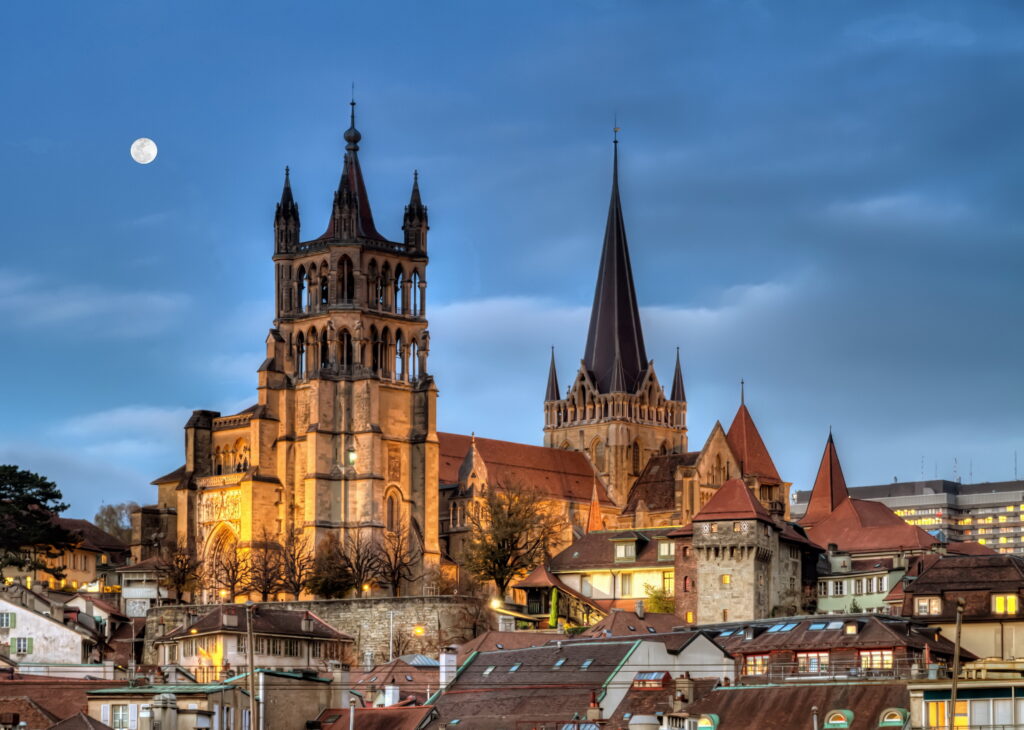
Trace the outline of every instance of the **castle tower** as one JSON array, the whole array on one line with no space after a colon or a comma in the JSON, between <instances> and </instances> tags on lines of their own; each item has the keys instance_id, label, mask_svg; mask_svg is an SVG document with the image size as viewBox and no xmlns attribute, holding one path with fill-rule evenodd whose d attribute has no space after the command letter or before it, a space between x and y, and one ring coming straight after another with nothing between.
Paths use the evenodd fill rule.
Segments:
<instances>
[{"instance_id":1,"label":"castle tower","mask_svg":"<svg viewBox=\"0 0 1024 730\"><path fill-rule=\"evenodd\" d=\"M687 443L685 395L678 360L671 397L666 399L651 362L647 359L633 279L618 184L617 138L614 142L612 193L586 346L581 365L564 399L558 392L553 359L545 394L544 446L585 451L608 485L612 497L620 507L625 503L630 488L652 455L686 451Z\"/></svg>"},{"instance_id":2,"label":"castle tower","mask_svg":"<svg viewBox=\"0 0 1024 730\"><path fill-rule=\"evenodd\" d=\"M327 541L404 530L427 568L438 563L436 387L428 371L429 338L426 309L428 217L421 199L417 175L404 214L402 242L390 241L376 230L358 155L361 133L356 129L354 100L341 175L325 233L303 242L288 169L274 221L275 319L266 341L266 358L258 371L258 404L230 417L200 410L186 428L186 466L178 484L178 541L206 559L271 538L282 541L295 531L320 550Z\"/></svg>"}]
</instances>

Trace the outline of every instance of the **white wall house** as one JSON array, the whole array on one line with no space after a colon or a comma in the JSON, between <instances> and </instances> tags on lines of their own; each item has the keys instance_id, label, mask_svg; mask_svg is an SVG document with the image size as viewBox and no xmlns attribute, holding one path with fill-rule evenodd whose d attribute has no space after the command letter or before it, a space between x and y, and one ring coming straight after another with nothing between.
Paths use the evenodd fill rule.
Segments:
<instances>
[{"instance_id":1,"label":"white wall house","mask_svg":"<svg viewBox=\"0 0 1024 730\"><path fill-rule=\"evenodd\" d=\"M75 628L64 624L61 620L32 610L5 596L0 596L0 650L21 665L35 663L81 665L87 663L94 640Z\"/></svg>"}]
</instances>

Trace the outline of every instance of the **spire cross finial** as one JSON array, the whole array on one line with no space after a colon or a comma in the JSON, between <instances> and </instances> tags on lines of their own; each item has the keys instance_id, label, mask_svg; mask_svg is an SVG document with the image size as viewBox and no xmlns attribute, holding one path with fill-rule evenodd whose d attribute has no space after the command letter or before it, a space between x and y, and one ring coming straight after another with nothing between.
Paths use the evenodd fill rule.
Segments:
<instances>
[{"instance_id":1,"label":"spire cross finial","mask_svg":"<svg viewBox=\"0 0 1024 730\"><path fill-rule=\"evenodd\" d=\"M741 378L741 405L745 405L745 380Z\"/></svg>"},{"instance_id":2,"label":"spire cross finial","mask_svg":"<svg viewBox=\"0 0 1024 730\"><path fill-rule=\"evenodd\" d=\"M617 123L617 111L613 118L613 144L618 144L617 134L622 130Z\"/></svg>"}]
</instances>

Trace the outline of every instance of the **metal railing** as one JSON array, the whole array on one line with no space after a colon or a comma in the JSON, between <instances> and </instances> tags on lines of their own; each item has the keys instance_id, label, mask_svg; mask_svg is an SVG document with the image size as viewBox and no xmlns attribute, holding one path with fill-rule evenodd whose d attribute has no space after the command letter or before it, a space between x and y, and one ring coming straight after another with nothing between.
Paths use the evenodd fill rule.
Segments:
<instances>
[{"instance_id":1,"label":"metal railing","mask_svg":"<svg viewBox=\"0 0 1024 730\"><path fill-rule=\"evenodd\" d=\"M754 673L741 666L741 682L746 684L763 682L772 683L793 683L803 681L852 680L932 679L946 679L951 675L945 665L931 665L925 668L918 662L908 659L895 659L880 666L873 666L860 661L831 661L827 663L812 664L788 663L769 663L761 673Z\"/></svg>"}]
</instances>

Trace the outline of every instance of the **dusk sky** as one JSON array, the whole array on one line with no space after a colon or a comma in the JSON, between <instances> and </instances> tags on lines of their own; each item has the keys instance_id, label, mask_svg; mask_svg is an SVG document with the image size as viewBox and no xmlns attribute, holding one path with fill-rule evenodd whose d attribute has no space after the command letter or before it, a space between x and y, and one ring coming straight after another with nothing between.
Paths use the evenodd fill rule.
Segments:
<instances>
[{"instance_id":1,"label":"dusk sky","mask_svg":"<svg viewBox=\"0 0 1024 730\"><path fill-rule=\"evenodd\" d=\"M273 314L272 219L288 164L307 239L323 232L341 168L351 83L355 82L362 163L377 224L386 237L398 238L414 168L431 217L427 309L441 429L540 444L549 347L554 344L563 389L582 356L609 196L613 118L620 124L620 184L647 349L666 388L678 345L686 379L691 449L699 449L717 419L729 427L744 377L747 403L784 479L809 489L831 424L850 485L956 476L981 482L1013 479L1015 449L1024 472L1024 205L1024 5L1018 2L598 2L226 2L5 3L0 30L0 244L0 459L57 480L77 517L91 517L101 502L155 500L150 481L183 463L183 426L192 408L237 412L255 401L256 374ZM154 139L160 154L150 166L133 163L128 148L138 136Z\"/></svg>"}]
</instances>

